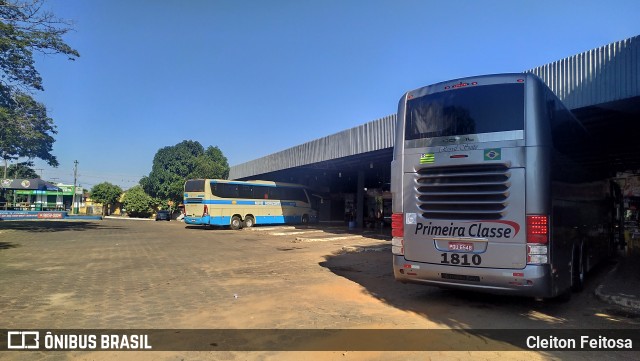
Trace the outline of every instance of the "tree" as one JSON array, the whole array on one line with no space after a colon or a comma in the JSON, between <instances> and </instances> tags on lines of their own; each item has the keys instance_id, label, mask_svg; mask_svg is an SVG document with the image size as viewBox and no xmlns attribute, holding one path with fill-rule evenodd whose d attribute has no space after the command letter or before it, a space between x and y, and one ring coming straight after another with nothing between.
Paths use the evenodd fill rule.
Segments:
<instances>
[{"instance_id":1,"label":"tree","mask_svg":"<svg viewBox=\"0 0 640 361\"><path fill-rule=\"evenodd\" d=\"M161 148L154 157L152 170L149 176L143 177L140 182L145 192L151 196L163 200L169 200L179 204L182 200L183 187L186 180L196 178L210 178L227 179L229 172L229 166L226 158L218 147L209 146L206 151L199 142L186 140L175 145Z\"/></svg>"},{"instance_id":2,"label":"tree","mask_svg":"<svg viewBox=\"0 0 640 361\"><path fill-rule=\"evenodd\" d=\"M0 0L0 70L4 73L0 82L2 86L1 96L4 104L10 102L12 93L19 89L23 91L36 90L44 90L41 77L36 69L33 55L34 51L46 54L63 54L68 56L70 60L75 60L80 54L64 42L61 37L71 30L70 23L57 17L50 12L44 10L44 0Z\"/></svg>"},{"instance_id":3,"label":"tree","mask_svg":"<svg viewBox=\"0 0 640 361\"><path fill-rule=\"evenodd\" d=\"M204 178L208 178L227 179L229 174L229 167L227 159L218 147L209 146L203 154L197 157L194 163L194 169L188 177L189 179Z\"/></svg>"},{"instance_id":4,"label":"tree","mask_svg":"<svg viewBox=\"0 0 640 361\"><path fill-rule=\"evenodd\" d=\"M71 30L69 22L58 18L43 8L44 0L0 0L0 156L5 162L7 168L7 161L21 157L44 159L51 166L58 166L57 159L51 153L54 140L53 135L57 133L52 119L47 116L46 107L32 98L30 91L44 91L42 79L35 67L34 52L45 54L64 54L71 60L79 57L79 53L64 42L61 37Z\"/></svg>"},{"instance_id":5,"label":"tree","mask_svg":"<svg viewBox=\"0 0 640 361\"><path fill-rule=\"evenodd\" d=\"M103 209L102 214L105 215L105 207L116 203L123 192L121 188L108 182L104 182L94 186L90 192L90 196L92 200L103 204Z\"/></svg>"},{"instance_id":6,"label":"tree","mask_svg":"<svg viewBox=\"0 0 640 361\"><path fill-rule=\"evenodd\" d=\"M52 119L47 116L45 105L37 102L27 95L18 92L15 96L12 104L8 106L0 106L0 154L5 163L9 160L25 157L30 159L37 158L44 160L51 166L57 166L58 162L55 156L51 154L54 141L53 134L57 133Z\"/></svg>"},{"instance_id":7,"label":"tree","mask_svg":"<svg viewBox=\"0 0 640 361\"><path fill-rule=\"evenodd\" d=\"M35 170L30 167L34 166L32 162L21 162L19 163L13 164L8 167L7 173L7 177L18 178L31 179L40 177L35 171Z\"/></svg>"},{"instance_id":8,"label":"tree","mask_svg":"<svg viewBox=\"0 0 640 361\"><path fill-rule=\"evenodd\" d=\"M154 205L154 201L152 197L145 193L142 186L138 185L129 189L124 195L123 203L126 210L129 216L136 217L140 217L145 218L150 216L152 212L152 208Z\"/></svg>"}]
</instances>

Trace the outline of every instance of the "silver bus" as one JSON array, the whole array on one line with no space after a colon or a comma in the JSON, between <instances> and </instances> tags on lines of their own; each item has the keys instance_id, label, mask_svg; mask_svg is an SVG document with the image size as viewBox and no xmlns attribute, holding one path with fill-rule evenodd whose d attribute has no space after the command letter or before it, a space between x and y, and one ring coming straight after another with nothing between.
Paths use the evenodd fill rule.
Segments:
<instances>
[{"instance_id":1,"label":"silver bus","mask_svg":"<svg viewBox=\"0 0 640 361\"><path fill-rule=\"evenodd\" d=\"M392 200L392 247L394 275L399 282L545 298L570 296L572 290L582 290L586 273L603 259L615 253L616 224L621 215L619 188L607 179L608 175L589 168L584 160L596 150L583 126L541 80L532 74L501 74L458 79L420 88L406 93L399 103L391 182Z\"/></svg>"}]
</instances>

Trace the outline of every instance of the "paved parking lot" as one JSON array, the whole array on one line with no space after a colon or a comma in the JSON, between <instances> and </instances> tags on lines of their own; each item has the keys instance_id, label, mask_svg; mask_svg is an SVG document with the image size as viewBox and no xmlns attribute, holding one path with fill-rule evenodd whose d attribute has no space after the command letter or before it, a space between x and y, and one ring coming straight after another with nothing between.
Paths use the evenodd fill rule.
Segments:
<instances>
[{"instance_id":1,"label":"paved parking lot","mask_svg":"<svg viewBox=\"0 0 640 361\"><path fill-rule=\"evenodd\" d=\"M109 220L100 221L22 221L0 222L0 309L2 313L0 328L33 329L290 329L424 328L429 329L473 328L532 328L555 327L580 328L636 328L639 324L635 318L609 312L590 294L582 296L569 305L553 305L543 308L532 300L463 294L414 285L403 285L393 281L388 237L379 231L352 235L342 228L321 229L285 227L259 227L238 231L189 227L179 222ZM124 352L46 352L42 353L4 352L0 358L30 361L37 354L40 359L102 360L129 359L155 360L226 359L230 360L297 359L310 355L297 353L203 352ZM474 359L509 359L520 360L564 358L565 354L530 352L432 352L428 353L327 352L312 354L313 358L350 360L423 358ZM585 359L586 353L578 353L575 359Z\"/></svg>"},{"instance_id":2,"label":"paved parking lot","mask_svg":"<svg viewBox=\"0 0 640 361\"><path fill-rule=\"evenodd\" d=\"M317 264L323 260L318 256L326 251L330 253L348 245L363 245L384 244L384 241L345 234L329 235L333 240L326 242L296 242L304 230L279 229L235 231L220 229L187 228L180 222L156 222L107 220L99 222L5 222L0 230L0 272L3 276L0 307L3 311L3 326L30 328L37 327L62 328L147 328L288 327L305 326L306 322L292 324L281 318L275 323L259 318L245 319L243 309L247 303L271 313L291 309L291 304L272 304L265 299L264 294L288 291L331 273Z\"/></svg>"}]
</instances>

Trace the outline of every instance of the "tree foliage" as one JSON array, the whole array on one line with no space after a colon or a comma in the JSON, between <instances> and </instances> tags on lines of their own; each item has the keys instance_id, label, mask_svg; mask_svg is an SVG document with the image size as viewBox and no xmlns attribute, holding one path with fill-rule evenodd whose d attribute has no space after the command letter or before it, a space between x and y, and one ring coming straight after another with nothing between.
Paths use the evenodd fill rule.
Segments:
<instances>
[{"instance_id":1,"label":"tree foliage","mask_svg":"<svg viewBox=\"0 0 640 361\"><path fill-rule=\"evenodd\" d=\"M7 178L15 178L19 179L20 178L29 179L40 178L40 177L35 170L31 168L34 164L31 162L22 162L10 165L9 164L7 171Z\"/></svg>"},{"instance_id":2,"label":"tree foliage","mask_svg":"<svg viewBox=\"0 0 640 361\"><path fill-rule=\"evenodd\" d=\"M34 53L51 54L63 54L73 60L80 54L64 42L61 37L72 29L69 23L56 17L50 12L43 10L44 0L0 0L0 157L5 160L15 159L22 157L44 159L49 165L57 166L58 162L51 153L54 140L53 136L56 132L52 119L48 117L46 107L33 99L29 93L36 90L40 91L44 90L41 76L35 67Z\"/></svg>"},{"instance_id":3,"label":"tree foliage","mask_svg":"<svg viewBox=\"0 0 640 361\"><path fill-rule=\"evenodd\" d=\"M150 216L152 212L152 208L154 205L154 201L152 197L145 193L142 186L138 185L131 188L125 193L123 201L124 206L129 216L134 217L141 217L145 218Z\"/></svg>"},{"instance_id":4,"label":"tree foliage","mask_svg":"<svg viewBox=\"0 0 640 361\"><path fill-rule=\"evenodd\" d=\"M90 192L90 196L93 201L101 203L105 206L112 205L116 203L122 194L123 192L121 188L108 182L104 182L95 185Z\"/></svg>"},{"instance_id":5,"label":"tree foliage","mask_svg":"<svg viewBox=\"0 0 640 361\"><path fill-rule=\"evenodd\" d=\"M199 142L186 140L175 145L161 148L154 157L152 170L149 176L141 178L140 183L145 191L151 196L163 200L170 200L176 203L181 203L184 183L187 179L202 178L210 178L227 179L229 172L229 167L227 159L218 147L209 146L206 150Z\"/></svg>"},{"instance_id":6,"label":"tree foliage","mask_svg":"<svg viewBox=\"0 0 640 361\"><path fill-rule=\"evenodd\" d=\"M44 0L0 0L0 70L3 72L1 82L3 90L12 92L19 88L24 91L34 90L44 90L41 76L35 67L35 63L33 55L34 51L46 54L64 54L72 60L79 57L79 53L64 42L62 36L71 30L70 23L57 17L53 13L44 10Z\"/></svg>"},{"instance_id":7,"label":"tree foliage","mask_svg":"<svg viewBox=\"0 0 640 361\"><path fill-rule=\"evenodd\" d=\"M24 94L16 94L12 105L5 107L0 106L0 152L3 160L17 159L21 157L25 157L30 159L37 158L44 160L51 166L57 166L58 162L55 156L51 154L54 141L53 135L57 133L52 119L47 116L46 107L42 104L37 102L29 96Z\"/></svg>"}]
</instances>

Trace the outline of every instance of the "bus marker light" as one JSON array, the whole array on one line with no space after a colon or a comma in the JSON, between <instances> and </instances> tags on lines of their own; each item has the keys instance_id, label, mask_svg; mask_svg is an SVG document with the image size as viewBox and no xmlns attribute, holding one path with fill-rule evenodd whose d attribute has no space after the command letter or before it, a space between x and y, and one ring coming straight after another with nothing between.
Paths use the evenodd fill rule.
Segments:
<instances>
[{"instance_id":1,"label":"bus marker light","mask_svg":"<svg viewBox=\"0 0 640 361\"><path fill-rule=\"evenodd\" d=\"M518 272L514 272L513 275L515 277L524 277L524 273Z\"/></svg>"}]
</instances>

